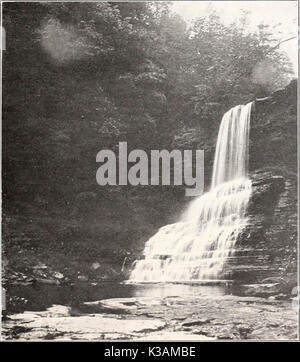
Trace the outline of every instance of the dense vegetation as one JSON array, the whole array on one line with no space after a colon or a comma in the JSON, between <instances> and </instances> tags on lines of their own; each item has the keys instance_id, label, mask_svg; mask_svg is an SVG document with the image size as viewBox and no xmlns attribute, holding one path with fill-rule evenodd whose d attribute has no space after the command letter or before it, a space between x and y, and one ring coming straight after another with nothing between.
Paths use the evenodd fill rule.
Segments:
<instances>
[{"instance_id":1,"label":"dense vegetation","mask_svg":"<svg viewBox=\"0 0 300 362\"><path fill-rule=\"evenodd\" d=\"M153 233L153 229L165 222L169 215L180 211L176 206L184 192L182 188L101 187L96 184L96 153L103 148L116 149L119 141L127 141L130 149L137 148L144 149L205 148L208 168L217 130L222 113L231 106L264 96L288 83L291 76L291 66L277 46L278 41L267 26L261 25L253 34L247 30L247 13L230 26L224 25L216 13L212 12L189 26L177 15L171 12L169 3L4 3L3 24L6 30L6 49L3 60L3 185L4 234L10 246L8 253L15 255L26 246L35 250L41 246L46 254L51 246L61 254L74 253L89 261L103 257L114 260L110 250L118 242L116 262L124 259L123 249L135 248L136 241Z\"/></svg>"}]
</instances>

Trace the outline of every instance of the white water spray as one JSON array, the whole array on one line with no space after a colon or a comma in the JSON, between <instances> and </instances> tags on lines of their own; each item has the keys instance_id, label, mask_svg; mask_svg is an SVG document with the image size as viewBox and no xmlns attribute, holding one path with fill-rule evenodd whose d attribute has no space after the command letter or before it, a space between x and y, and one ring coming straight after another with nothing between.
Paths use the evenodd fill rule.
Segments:
<instances>
[{"instance_id":1,"label":"white water spray","mask_svg":"<svg viewBox=\"0 0 300 362\"><path fill-rule=\"evenodd\" d=\"M225 263L234 255L234 249L238 236L247 223L245 214L251 193L251 181L247 178L249 151L249 135L251 110L252 102L244 106L239 105L231 109L224 115L220 126L215 153L211 190L193 201L179 223L163 226L154 236L147 241L144 252L145 259L136 261L130 276L130 282L156 282L210 280L221 279L223 275Z\"/></svg>"}]
</instances>

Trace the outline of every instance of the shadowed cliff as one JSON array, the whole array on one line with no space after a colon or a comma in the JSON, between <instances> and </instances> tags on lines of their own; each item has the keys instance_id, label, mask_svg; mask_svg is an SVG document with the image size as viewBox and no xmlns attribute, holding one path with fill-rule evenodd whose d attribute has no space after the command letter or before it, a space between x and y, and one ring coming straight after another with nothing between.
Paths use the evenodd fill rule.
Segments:
<instances>
[{"instance_id":1,"label":"shadowed cliff","mask_svg":"<svg viewBox=\"0 0 300 362\"><path fill-rule=\"evenodd\" d=\"M263 101L255 102L254 110L252 115L250 139L250 174L253 190L248 210L249 225L239 237L237 257L232 266L228 266L228 273L233 274L238 280L247 281L256 281L260 282L274 280L282 280L289 285L296 285L297 275L297 112L297 81L292 81L287 87L274 93Z\"/></svg>"}]
</instances>

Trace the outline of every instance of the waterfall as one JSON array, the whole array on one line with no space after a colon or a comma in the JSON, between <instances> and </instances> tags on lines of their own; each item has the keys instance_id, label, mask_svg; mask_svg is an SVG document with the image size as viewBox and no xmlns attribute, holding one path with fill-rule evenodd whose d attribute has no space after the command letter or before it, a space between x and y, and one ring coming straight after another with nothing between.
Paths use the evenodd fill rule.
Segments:
<instances>
[{"instance_id":1,"label":"waterfall","mask_svg":"<svg viewBox=\"0 0 300 362\"><path fill-rule=\"evenodd\" d=\"M236 243L238 236L247 223L247 218L245 214L251 193L251 181L247 178L249 151L249 134L251 109L252 103L243 106L239 105L226 112L222 119L218 135L215 154L211 187L210 191L193 200L179 222L162 227L156 234L147 241L144 251L144 259L136 261L130 276L130 281L139 282L154 282L211 280L222 279L226 263L234 256Z\"/></svg>"}]
</instances>

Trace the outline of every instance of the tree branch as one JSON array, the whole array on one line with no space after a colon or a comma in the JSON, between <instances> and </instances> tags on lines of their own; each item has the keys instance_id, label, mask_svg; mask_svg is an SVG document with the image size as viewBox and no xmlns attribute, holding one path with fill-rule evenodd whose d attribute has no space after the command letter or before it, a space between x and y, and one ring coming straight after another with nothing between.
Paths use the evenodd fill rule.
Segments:
<instances>
[{"instance_id":1,"label":"tree branch","mask_svg":"<svg viewBox=\"0 0 300 362\"><path fill-rule=\"evenodd\" d=\"M288 38L281 41L276 45L270 49L269 50L266 54L267 54L272 51L279 47L281 44L290 40L298 38L295 36L292 37Z\"/></svg>"}]
</instances>

